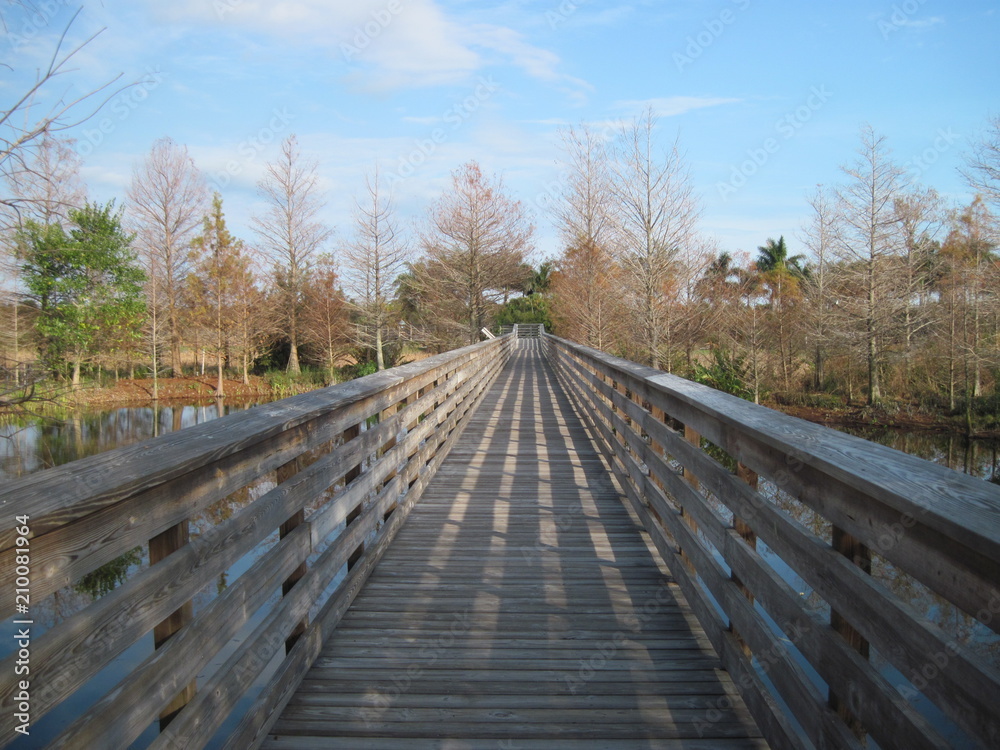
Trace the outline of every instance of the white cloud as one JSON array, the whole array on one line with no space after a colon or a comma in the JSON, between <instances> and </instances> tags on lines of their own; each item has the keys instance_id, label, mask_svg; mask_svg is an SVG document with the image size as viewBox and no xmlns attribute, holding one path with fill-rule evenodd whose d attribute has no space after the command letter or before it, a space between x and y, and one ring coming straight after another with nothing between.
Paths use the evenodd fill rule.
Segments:
<instances>
[{"instance_id":1,"label":"white cloud","mask_svg":"<svg viewBox=\"0 0 1000 750\"><path fill-rule=\"evenodd\" d=\"M287 43L325 48L330 56L348 67L347 81L360 89L379 91L460 83L487 65L485 57L494 52L500 62L518 67L530 77L559 86L574 96L590 88L587 83L559 72L560 58L552 52L529 44L520 33L502 25L465 23L445 11L440 0L356 0L350 3L325 0L181 0L173 3L151 4L152 12L164 21L235 28L283 38Z\"/></svg>"},{"instance_id":2,"label":"white cloud","mask_svg":"<svg viewBox=\"0 0 1000 750\"><path fill-rule=\"evenodd\" d=\"M634 113L639 113L647 108L651 108L658 117L673 117L682 115L695 110L742 102L739 98L676 96L675 97L655 98L644 100L630 100L615 102L615 108Z\"/></svg>"},{"instance_id":3,"label":"white cloud","mask_svg":"<svg viewBox=\"0 0 1000 750\"><path fill-rule=\"evenodd\" d=\"M936 16L934 17L919 19L907 19L899 21L897 25L907 28L918 30L926 29L944 23L945 19L942 17Z\"/></svg>"}]
</instances>

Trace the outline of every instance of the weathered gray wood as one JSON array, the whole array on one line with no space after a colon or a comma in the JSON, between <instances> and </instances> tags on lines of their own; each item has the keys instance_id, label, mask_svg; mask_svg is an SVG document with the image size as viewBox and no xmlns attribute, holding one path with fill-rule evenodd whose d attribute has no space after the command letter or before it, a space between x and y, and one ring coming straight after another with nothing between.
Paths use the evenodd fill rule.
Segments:
<instances>
[{"instance_id":1,"label":"weathered gray wood","mask_svg":"<svg viewBox=\"0 0 1000 750\"><path fill-rule=\"evenodd\" d=\"M728 671L741 676L737 683L741 696L772 746L786 748L800 748L805 747L796 731L749 664L742 650L734 647L734 639L694 578L694 567L691 558L706 565L705 576L709 574L714 562L694 535L694 530L673 509L665 508L663 517L647 511L648 499L654 489L612 430L617 415L612 415L608 405L596 399L587 404L587 391L574 373L563 370L561 374L577 381L571 389L590 410L592 424L603 437L603 443L618 448L613 453L612 468L636 511L649 532L661 555L666 560L717 652L722 656ZM679 544L687 544L688 554L681 555ZM668 521L670 536L662 525L662 521ZM598 419L599 410L604 410L604 419ZM715 579L724 578L717 572Z\"/></svg>"},{"instance_id":2,"label":"weathered gray wood","mask_svg":"<svg viewBox=\"0 0 1000 750\"><path fill-rule=\"evenodd\" d=\"M299 581L284 596L280 606L273 608L207 683L183 713L151 744L150 748L201 747L208 743L244 693L249 689L284 643L289 654L294 648L296 642L287 645L299 622L345 564L358 541L374 530L378 516L377 510L388 496L398 492L398 484L390 484L378 500L329 547ZM307 625L300 630L299 637L307 632Z\"/></svg>"},{"instance_id":3,"label":"weathered gray wood","mask_svg":"<svg viewBox=\"0 0 1000 750\"><path fill-rule=\"evenodd\" d=\"M386 489L386 495L394 491L393 486L407 487L405 500L392 514L377 536L321 611L316 620L307 630L308 647L295 646L289 656L262 691L250 712L245 716L227 742L226 748L230 750L258 747L288 701L306 670L310 668L318 654L314 644L319 643L332 632L405 520L409 511L421 496L424 488L464 428L464 417L471 413L504 362L499 361L462 385L461 381L446 383L448 388L455 388L455 392L436 409L434 414L449 413L448 417L437 423L436 439L429 441L414 453L403 474L395 476ZM406 450L408 441L414 442L419 435L414 431L395 449ZM458 404L464 400L464 409Z\"/></svg>"},{"instance_id":4,"label":"weathered gray wood","mask_svg":"<svg viewBox=\"0 0 1000 750\"><path fill-rule=\"evenodd\" d=\"M881 702L855 700L863 712L873 720L874 734L883 741L892 738L894 742L903 741L907 747L942 747L944 742L931 727L910 708L899 706L898 693L868 667L860 676L856 672L846 679L843 673L827 680L846 689L858 678L866 679L869 685L879 684L879 688L889 690L886 695L897 694L896 704L890 702L889 710L879 710ZM700 496L663 462L662 458L648 447L633 433L630 443L654 473L666 482L689 511L693 511L701 531L706 534L732 567L731 557L736 550L736 544L726 545L723 541L726 529ZM759 628L759 624L747 619L751 615L732 604L726 609L732 618L744 611L743 628L755 628L758 653L770 653L775 646ZM647 502L658 509L658 515L673 512L667 505L664 498L657 497L633 462L630 468L631 480L645 487ZM827 716L826 705L814 695L811 702L800 704L797 714L806 725L815 718ZM835 746L850 746L853 739L839 734L843 729L827 720L824 728L813 727L813 740L817 740L819 731L826 733L826 743L833 742ZM604 417L618 432L604 436L619 447L621 437L629 434L631 429L620 416L607 410ZM810 692L811 686L801 675L794 678L796 684L783 686L783 692L792 703ZM699 451L688 453L691 457L704 456L705 460L691 462L702 469L710 469L717 485L722 467ZM720 578L707 576L713 562L699 545L699 562L695 566L703 579L718 582ZM761 562L753 567L747 566L745 557L739 575L756 582L767 569ZM648 423L637 410L630 410L622 397L608 390L604 393L644 426ZM840 660L823 662L816 659L820 674L827 678L827 671L838 669L844 662ZM794 616L801 625L809 618L795 597ZM718 601L733 601L732 594L717 587L712 592ZM690 444L678 438L670 443L676 446ZM786 607L782 622L794 614ZM617 453L624 462L627 458L623 447ZM772 673L772 679L783 676L779 669ZM599 388L604 384L591 380L593 386ZM661 436L666 433L650 428L652 432ZM736 478L725 472L727 478L733 482ZM794 665L785 665L785 669L795 670ZM840 649L840 657L850 663ZM895 715L902 709L902 716Z\"/></svg>"},{"instance_id":5,"label":"weathered gray wood","mask_svg":"<svg viewBox=\"0 0 1000 750\"><path fill-rule=\"evenodd\" d=\"M282 581L309 554L309 530L304 527L286 537L221 594L194 620L159 650L148 658L52 742L51 749L60 748L128 747L148 726L150 716L159 713L177 691L199 673L204 664L227 644L256 610L265 603Z\"/></svg>"},{"instance_id":6,"label":"weathered gray wood","mask_svg":"<svg viewBox=\"0 0 1000 750\"><path fill-rule=\"evenodd\" d=\"M370 736L405 744L423 737L459 747L464 738L528 739L526 746L544 746L556 738L698 737L697 721L711 714L707 735L717 740L757 735L732 686L718 670L718 659L673 586L669 585L627 512L591 441L533 350L522 349L479 407L364 588L346 611L334 610L340 624L276 723L269 730L264 746L316 742L360 747ZM377 717L363 716L373 687L407 675L413 684ZM567 682L595 652L602 664L572 693ZM465 612L470 619L456 631L456 617ZM734 706L715 713L723 698ZM602 654L618 635L615 652Z\"/></svg>"},{"instance_id":7,"label":"weathered gray wood","mask_svg":"<svg viewBox=\"0 0 1000 750\"><path fill-rule=\"evenodd\" d=\"M768 745L760 738L714 738L705 740L696 738L672 739L630 739L626 738L606 739L577 738L571 739L544 739L532 738L529 743L523 740L519 746L512 738L507 744L494 738L480 738L470 737L451 741L448 745L449 750L501 750L505 748L530 747L534 750L764 750ZM354 737L345 738L283 737L271 741L268 747L274 750L441 750L441 740L436 738L376 738Z\"/></svg>"},{"instance_id":8,"label":"weathered gray wood","mask_svg":"<svg viewBox=\"0 0 1000 750\"><path fill-rule=\"evenodd\" d=\"M310 521L298 518L299 525L285 523L340 476L337 466L357 464L363 456L397 440L402 422L422 408L433 426L440 416L429 412L432 397L453 406L502 367L510 343L499 341L469 348L331 392L323 399L298 399L291 409L284 403L254 410L256 419L217 420L210 431L192 435L194 444L216 440L207 457L192 456L177 437L147 445L140 461L157 470L141 477L132 469L110 478L107 471L132 454L126 448L118 455L55 472L57 482L69 476L88 476L89 498L38 519L32 514L32 530L49 531L31 540L44 548L46 540L72 541L97 534L137 508L136 500L160 500L170 511L152 510L152 518L128 518L123 531L109 532L104 552L73 554L70 564L38 566L47 574L32 578L39 590L86 571L134 535L174 520L186 506L187 513L312 449L327 445L344 425L364 417L370 408L406 401L398 417L319 458L304 470L288 467L279 486L191 543L183 539L152 555L154 565L72 618L33 641L32 677L44 688L33 693L32 718L36 721L145 632L190 600L194 593L280 525L294 545L295 567L305 559L309 544L320 544ZM279 572L286 578L287 593L299 591L286 609L304 616L311 605L300 582L287 580L293 569L286 544L279 544L250 569L259 580L240 579L195 620L170 626L161 645L162 653L178 656L173 665L166 656L154 655L76 725L78 729L59 740L66 746L126 746L171 699L212 656L267 597L261 588ZM381 481L397 472L403 455L390 451L372 466L371 479ZM406 444L423 462L411 468L414 476L424 469L437 443L428 442L428 450L416 450L421 434L416 430ZM361 539L395 503L394 498L372 511L371 521L345 537ZM20 486L30 507L46 509L45 503L31 499L31 494L47 484L36 477ZM14 669L0 677L0 694L9 700ZM459 410L441 426L444 441L465 411ZM430 398L414 397L438 381L443 385ZM325 506L334 510L314 515L321 519L336 516L337 498ZM398 483L384 485L385 492L399 494L405 487ZM138 688L152 674L156 691ZM353 483L342 496L363 497ZM238 617L221 610L225 605L241 607ZM52 546L53 560L67 550ZM191 490L170 498L170 492L187 487ZM249 437L247 424L262 428ZM186 466L166 465L174 458ZM195 694L200 706L206 693ZM92 743L87 737L106 737ZM9 711L0 722L13 718Z\"/></svg>"},{"instance_id":9,"label":"weathered gray wood","mask_svg":"<svg viewBox=\"0 0 1000 750\"><path fill-rule=\"evenodd\" d=\"M11 482L0 489L0 501L31 517L32 550L36 570L47 571L33 582L33 595L40 599L187 518L304 452L330 440L349 425L408 395L454 369L480 361L498 346L492 341L319 391L277 402L148 441L94 456ZM5 519L0 527L0 614L10 614L13 606L12 583L13 557L6 553L13 543L13 520Z\"/></svg>"},{"instance_id":10,"label":"weathered gray wood","mask_svg":"<svg viewBox=\"0 0 1000 750\"><path fill-rule=\"evenodd\" d=\"M189 521L185 520L158 535L149 541L149 560L151 566L156 564L189 542ZM165 619L153 627L154 648L159 649L174 635L193 619L193 602L189 599ZM195 691L196 685L193 681L181 687L169 704L161 709L159 719L161 728L166 726L181 708L189 702Z\"/></svg>"},{"instance_id":11,"label":"weathered gray wood","mask_svg":"<svg viewBox=\"0 0 1000 750\"><path fill-rule=\"evenodd\" d=\"M53 525L62 525L92 512L99 507L116 503L144 488L151 487L187 473L316 418L346 412L347 408L360 404L363 411L377 412L424 386L446 372L479 358L504 344L500 340L485 342L371 375L357 380L272 403L134 445L86 458L11 482L0 491L0 501L6 503L16 497L20 509L39 522L57 512ZM0 551L13 546L14 529L5 522L0 529ZM32 533L38 535L46 531L40 524ZM56 486L61 492L49 492Z\"/></svg>"},{"instance_id":12,"label":"weathered gray wood","mask_svg":"<svg viewBox=\"0 0 1000 750\"><path fill-rule=\"evenodd\" d=\"M1000 677L875 584L865 580L864 573L771 506L749 487L652 415L655 409L696 428L741 461L743 473L760 472L860 538L851 544L860 548L893 523L903 532L875 549L975 615L995 594L997 525L981 534L977 526L991 505L1000 510L1000 497L983 482L820 428L815 428L669 376L549 337L548 348L571 390L592 412L592 420L615 459L614 467L628 495L636 487L633 504L650 506L647 522L659 518L670 522L670 533L681 545L696 545L698 575L738 626L749 633L723 648L769 648L769 635L746 598L762 596L775 621L791 623L806 634L796 643L837 694L843 694L864 730L872 731L884 746L941 747L945 744L924 718L841 639L816 623L751 548L757 534L840 613L844 629L869 639L905 673L918 672L930 653L948 654L945 664L925 691L966 730L988 744L1000 738L991 706L1000 700ZM735 529L727 529L701 496L663 460L658 443L733 511ZM675 519L674 503L706 525L700 529L731 568L730 586L723 586L724 571L709 573L716 564L707 549ZM803 693L794 686L803 680L786 670L771 677L793 706ZM930 510L911 518L908 508L926 508L944 487L943 506L961 518L941 519ZM813 725L814 740L819 732L839 746L848 742L820 708L823 725ZM660 552L669 553L674 540L664 537ZM657 482L674 494L673 500L661 496ZM810 713L809 703L802 703L796 713ZM690 588L692 581L680 575L677 580Z\"/></svg>"},{"instance_id":13,"label":"weathered gray wood","mask_svg":"<svg viewBox=\"0 0 1000 750\"><path fill-rule=\"evenodd\" d=\"M1000 524L995 523L1000 492L996 486L900 452L766 409L698 384L557 339L554 345L586 360L589 366L624 380L628 387L681 422L689 423L731 455L795 496L973 616L996 605L995 581L1000 579ZM988 625L1000 633L1000 618L990 617Z\"/></svg>"}]
</instances>

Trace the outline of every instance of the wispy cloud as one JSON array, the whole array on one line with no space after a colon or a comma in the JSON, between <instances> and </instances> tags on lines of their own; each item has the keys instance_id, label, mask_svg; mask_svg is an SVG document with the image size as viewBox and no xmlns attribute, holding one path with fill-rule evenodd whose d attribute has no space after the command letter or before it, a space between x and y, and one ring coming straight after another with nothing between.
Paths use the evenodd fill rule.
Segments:
<instances>
[{"instance_id":1,"label":"wispy cloud","mask_svg":"<svg viewBox=\"0 0 1000 750\"><path fill-rule=\"evenodd\" d=\"M897 23L898 26L915 30L924 30L945 23L945 18L938 16L926 18L909 18L902 20Z\"/></svg>"},{"instance_id":2,"label":"wispy cloud","mask_svg":"<svg viewBox=\"0 0 1000 750\"><path fill-rule=\"evenodd\" d=\"M460 83L489 65L509 65L521 70L527 76L558 87L574 95L590 89L589 85L560 71L561 61L557 54L529 43L522 34L506 26L469 22L446 10L440 0L355 0L350 3L331 3L325 0L227 0L179 0L173 3L152 5L153 12L166 21L229 26L272 37L277 35L290 43L323 48L344 71L346 80L356 88L375 92Z\"/></svg>"},{"instance_id":3,"label":"wispy cloud","mask_svg":"<svg viewBox=\"0 0 1000 750\"><path fill-rule=\"evenodd\" d=\"M651 107L655 114L661 117L673 117L682 115L695 110L742 102L737 98L710 97L674 96L676 97L655 98L643 100L628 100L616 102L614 108L632 113L638 113Z\"/></svg>"}]
</instances>

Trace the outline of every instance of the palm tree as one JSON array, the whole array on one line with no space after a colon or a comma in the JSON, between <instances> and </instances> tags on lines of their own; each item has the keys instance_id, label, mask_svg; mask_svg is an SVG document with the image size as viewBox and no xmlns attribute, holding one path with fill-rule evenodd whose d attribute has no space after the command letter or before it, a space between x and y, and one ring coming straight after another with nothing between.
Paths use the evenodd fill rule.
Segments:
<instances>
[{"instance_id":1,"label":"palm tree","mask_svg":"<svg viewBox=\"0 0 1000 750\"><path fill-rule=\"evenodd\" d=\"M755 264L758 271L765 274L775 272L789 275L802 279L808 277L808 267L803 265L806 256L800 254L789 257L788 250L784 237L780 236L777 241L771 238L767 240L766 244L757 248L759 254Z\"/></svg>"},{"instance_id":2,"label":"palm tree","mask_svg":"<svg viewBox=\"0 0 1000 750\"><path fill-rule=\"evenodd\" d=\"M790 387L790 379L793 368L791 360L792 353L786 328L785 311L787 301L794 301L799 295L799 286L801 281L808 277L808 269L802 264L806 256L800 255L790 256L784 237L780 236L777 241L769 238L764 246L758 247L758 256L755 265L761 276L761 280L768 290L770 307L778 345L784 386L786 390Z\"/></svg>"}]
</instances>

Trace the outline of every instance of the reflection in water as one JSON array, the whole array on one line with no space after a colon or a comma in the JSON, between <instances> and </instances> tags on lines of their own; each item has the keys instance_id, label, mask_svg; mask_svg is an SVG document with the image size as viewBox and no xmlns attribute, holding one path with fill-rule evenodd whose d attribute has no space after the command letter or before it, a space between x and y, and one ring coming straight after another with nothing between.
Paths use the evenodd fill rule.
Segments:
<instances>
[{"instance_id":1,"label":"reflection in water","mask_svg":"<svg viewBox=\"0 0 1000 750\"><path fill-rule=\"evenodd\" d=\"M84 411L70 412L58 418L53 418L0 422L0 479L19 477L85 457L213 420L222 415L252 408L256 403L227 402L196 405L175 405L154 407L131 407L102 411Z\"/></svg>"},{"instance_id":2,"label":"reflection in water","mask_svg":"<svg viewBox=\"0 0 1000 750\"><path fill-rule=\"evenodd\" d=\"M965 473L989 480L1000 482L1000 439L971 439L961 434L917 432L879 427L844 427L840 430Z\"/></svg>"},{"instance_id":3,"label":"reflection in water","mask_svg":"<svg viewBox=\"0 0 1000 750\"><path fill-rule=\"evenodd\" d=\"M88 574L82 577L78 583L74 585L74 590L88 595L95 600L109 593L126 580L132 567L140 565L143 560L142 547L136 547Z\"/></svg>"}]
</instances>

